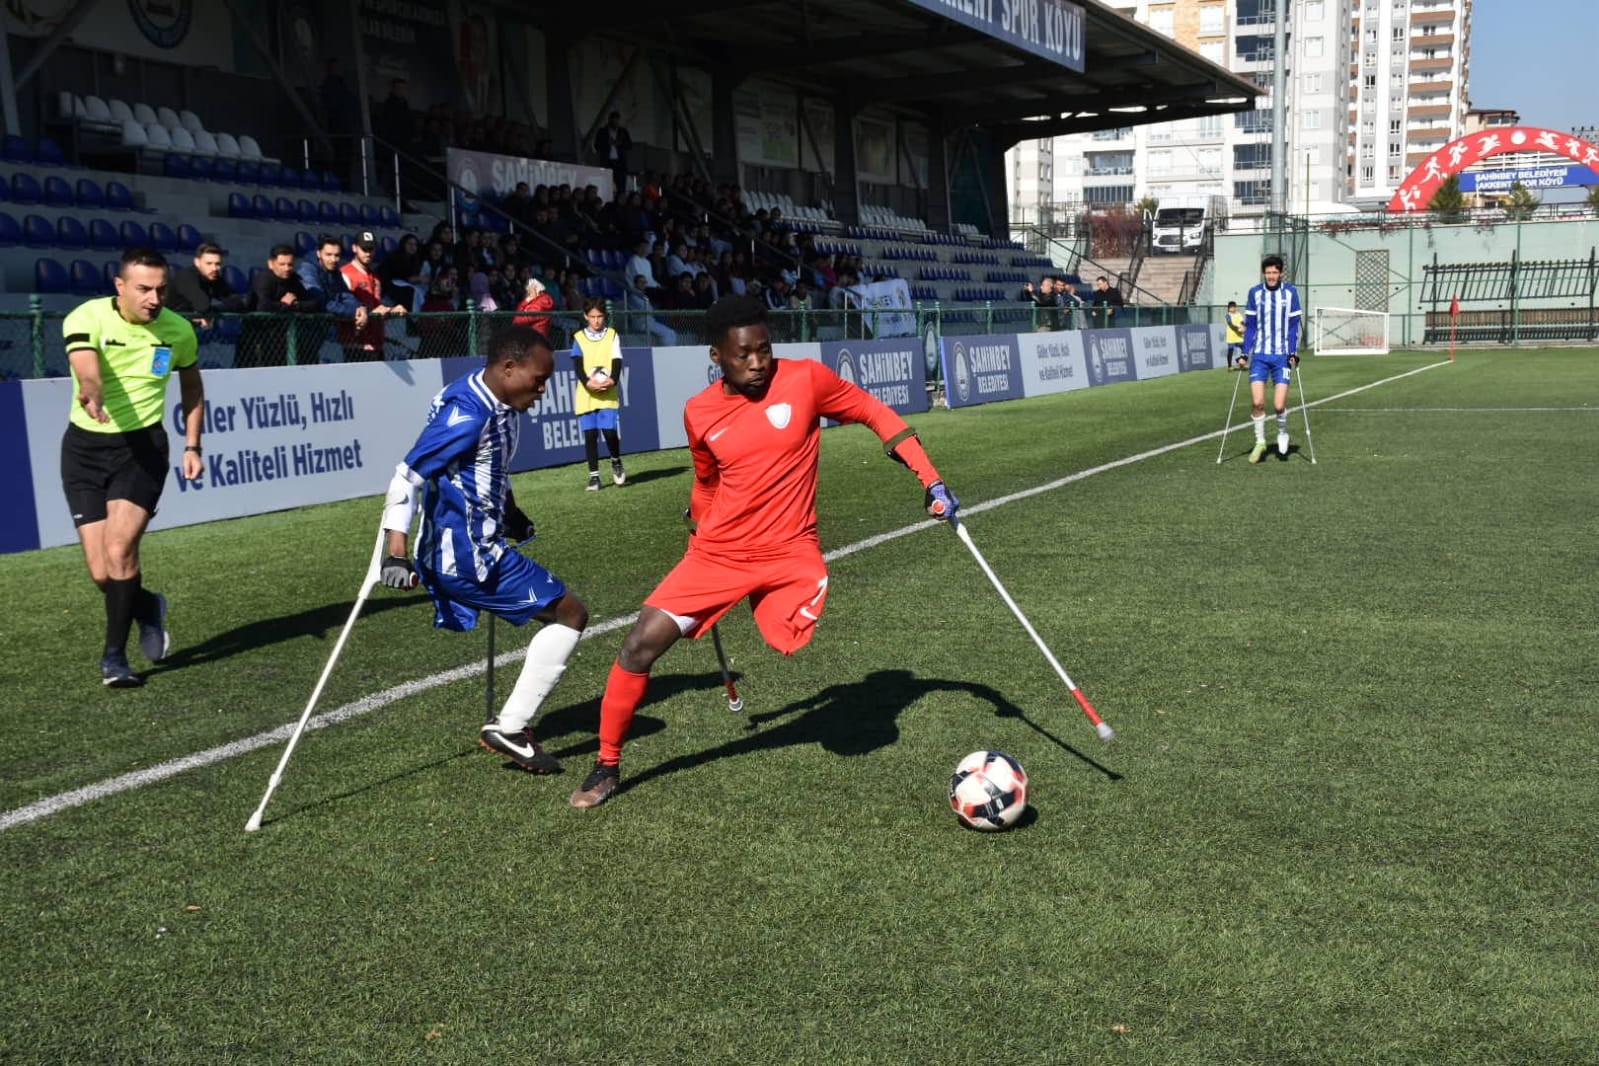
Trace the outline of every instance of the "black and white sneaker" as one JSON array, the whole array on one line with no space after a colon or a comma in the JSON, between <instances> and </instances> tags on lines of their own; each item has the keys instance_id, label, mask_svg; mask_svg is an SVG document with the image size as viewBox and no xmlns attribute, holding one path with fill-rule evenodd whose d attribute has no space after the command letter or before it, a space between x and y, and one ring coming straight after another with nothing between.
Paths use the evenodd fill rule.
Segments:
<instances>
[{"instance_id":1,"label":"black and white sneaker","mask_svg":"<svg viewBox=\"0 0 1599 1066\"><path fill-rule=\"evenodd\" d=\"M100 663L103 686L115 688L126 688L141 687L144 683L142 678L130 668L125 652L120 651L106 651Z\"/></svg>"},{"instance_id":2,"label":"black and white sneaker","mask_svg":"<svg viewBox=\"0 0 1599 1066\"><path fill-rule=\"evenodd\" d=\"M562 769L560 762L553 756L544 751L535 740L531 729L509 732L501 730L497 722L490 722L482 727L478 740L479 745L485 749L505 756L532 773L544 775L559 773Z\"/></svg>"},{"instance_id":3,"label":"black and white sneaker","mask_svg":"<svg viewBox=\"0 0 1599 1066\"><path fill-rule=\"evenodd\" d=\"M585 491L598 492L601 487L600 475L596 472L589 475Z\"/></svg>"},{"instance_id":4,"label":"black and white sneaker","mask_svg":"<svg viewBox=\"0 0 1599 1066\"><path fill-rule=\"evenodd\" d=\"M159 593L152 593L156 608L153 618L139 620L139 642L142 653L152 663L159 662L166 657L170 648L171 637L164 624L168 606L165 596Z\"/></svg>"},{"instance_id":5,"label":"black and white sneaker","mask_svg":"<svg viewBox=\"0 0 1599 1066\"><path fill-rule=\"evenodd\" d=\"M622 462L618 458L611 461L612 478L614 486L620 486L624 485L626 481L626 477Z\"/></svg>"},{"instance_id":6,"label":"black and white sneaker","mask_svg":"<svg viewBox=\"0 0 1599 1066\"><path fill-rule=\"evenodd\" d=\"M606 802L614 793L619 785L619 766L612 764L605 764L597 761L592 769L578 789L573 792L569 802L573 807L584 809L596 807Z\"/></svg>"}]
</instances>

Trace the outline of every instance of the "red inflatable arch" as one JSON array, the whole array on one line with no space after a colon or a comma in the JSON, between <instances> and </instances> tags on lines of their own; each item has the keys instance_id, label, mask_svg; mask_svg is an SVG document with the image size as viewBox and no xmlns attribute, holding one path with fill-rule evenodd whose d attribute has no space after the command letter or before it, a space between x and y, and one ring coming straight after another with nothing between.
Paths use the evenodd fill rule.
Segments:
<instances>
[{"instance_id":1,"label":"red inflatable arch","mask_svg":"<svg viewBox=\"0 0 1599 1066\"><path fill-rule=\"evenodd\" d=\"M1495 155L1519 152L1547 152L1566 156L1576 163L1599 172L1599 147L1573 135L1540 128L1517 126L1474 133L1445 144L1413 171L1400 186L1388 205L1388 212L1406 212L1424 210L1440 186L1451 176L1482 160Z\"/></svg>"}]
</instances>

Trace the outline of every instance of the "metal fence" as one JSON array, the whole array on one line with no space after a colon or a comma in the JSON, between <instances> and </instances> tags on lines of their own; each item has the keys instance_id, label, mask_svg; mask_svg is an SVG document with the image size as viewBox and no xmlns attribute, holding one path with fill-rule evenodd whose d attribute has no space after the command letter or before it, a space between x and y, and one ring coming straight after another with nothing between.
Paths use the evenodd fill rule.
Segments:
<instances>
[{"instance_id":1,"label":"metal fence","mask_svg":"<svg viewBox=\"0 0 1599 1066\"><path fill-rule=\"evenodd\" d=\"M415 314L385 319L380 329L363 335L323 314L264 313L222 314L195 320L202 370L313 364L326 362L425 359L484 355L494 331L516 323L541 327L558 351L567 350L583 319L577 311L533 313L465 311ZM1049 307L1007 302L947 304L923 301L907 312L893 313L893 329L883 329L883 312L852 310L783 310L770 313L771 332L776 343L867 340L886 335L932 337L1176 324L1220 320L1215 308L1170 305L1128 306L1109 312L1084 306ZM61 333L65 311L42 308L36 298L28 311L0 312L0 379L59 377L69 373ZM627 346L709 345L704 311L615 311L609 319Z\"/></svg>"}]
</instances>

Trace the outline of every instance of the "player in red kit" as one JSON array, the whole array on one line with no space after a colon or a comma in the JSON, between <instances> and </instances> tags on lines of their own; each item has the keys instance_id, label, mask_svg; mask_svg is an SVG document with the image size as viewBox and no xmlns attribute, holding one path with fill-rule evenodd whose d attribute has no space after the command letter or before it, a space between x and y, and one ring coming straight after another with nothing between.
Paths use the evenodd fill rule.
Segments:
<instances>
[{"instance_id":1,"label":"player in red kit","mask_svg":"<svg viewBox=\"0 0 1599 1066\"><path fill-rule=\"evenodd\" d=\"M775 359L763 303L743 295L720 299L706 315L712 358L723 377L687 402L683 416L695 472L689 515L697 530L684 557L648 597L611 670L601 706L599 759L571 800L573 807L590 808L606 802L618 788L621 748L656 660L682 637L698 638L746 596L762 636L775 649L789 656L810 641L828 592L828 576L817 537L815 513L821 418L867 425L884 441L888 455L913 470L924 487L927 512L944 521L955 514L960 503L944 484L914 433L894 410L816 361Z\"/></svg>"}]
</instances>

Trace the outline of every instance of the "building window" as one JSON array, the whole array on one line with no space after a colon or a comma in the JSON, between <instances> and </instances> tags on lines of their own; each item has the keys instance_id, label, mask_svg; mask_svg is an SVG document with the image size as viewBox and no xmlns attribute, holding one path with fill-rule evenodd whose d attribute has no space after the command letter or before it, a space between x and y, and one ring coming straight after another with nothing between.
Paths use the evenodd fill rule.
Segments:
<instances>
[{"instance_id":1,"label":"building window","mask_svg":"<svg viewBox=\"0 0 1599 1066\"><path fill-rule=\"evenodd\" d=\"M1236 203L1244 205L1264 205L1270 203L1270 180L1250 180L1248 181L1235 181L1233 198Z\"/></svg>"},{"instance_id":2,"label":"building window","mask_svg":"<svg viewBox=\"0 0 1599 1066\"><path fill-rule=\"evenodd\" d=\"M1316 94L1322 92L1322 74L1318 72L1316 73L1309 73L1302 75L1302 82L1305 94Z\"/></svg>"},{"instance_id":3,"label":"building window","mask_svg":"<svg viewBox=\"0 0 1599 1066\"><path fill-rule=\"evenodd\" d=\"M1397 119L1390 119L1388 126L1388 131L1392 136L1401 132L1401 120Z\"/></svg>"},{"instance_id":4,"label":"building window","mask_svg":"<svg viewBox=\"0 0 1599 1066\"><path fill-rule=\"evenodd\" d=\"M1217 5L1218 6L1202 7L1200 13L1199 31L1201 35L1222 35L1225 31L1224 21L1225 7Z\"/></svg>"},{"instance_id":5,"label":"building window","mask_svg":"<svg viewBox=\"0 0 1599 1066\"><path fill-rule=\"evenodd\" d=\"M1321 112L1317 110L1308 110L1303 113L1303 129L1308 130L1319 130L1321 127Z\"/></svg>"},{"instance_id":6,"label":"building window","mask_svg":"<svg viewBox=\"0 0 1599 1066\"><path fill-rule=\"evenodd\" d=\"M1235 128L1247 133L1267 133L1272 132L1272 110L1255 110L1249 111L1236 112L1234 116Z\"/></svg>"},{"instance_id":7,"label":"building window","mask_svg":"<svg viewBox=\"0 0 1599 1066\"><path fill-rule=\"evenodd\" d=\"M1397 164L1389 164L1387 174L1389 182L1398 182L1401 178L1401 167Z\"/></svg>"},{"instance_id":8,"label":"building window","mask_svg":"<svg viewBox=\"0 0 1599 1066\"><path fill-rule=\"evenodd\" d=\"M1206 41L1199 44L1199 54L1205 59L1219 65L1223 64L1225 60L1225 41Z\"/></svg>"},{"instance_id":9,"label":"building window","mask_svg":"<svg viewBox=\"0 0 1599 1066\"><path fill-rule=\"evenodd\" d=\"M1374 181L1374 167L1370 164L1366 164L1361 167L1361 182L1368 185Z\"/></svg>"},{"instance_id":10,"label":"building window","mask_svg":"<svg viewBox=\"0 0 1599 1066\"><path fill-rule=\"evenodd\" d=\"M1271 148L1270 144L1246 144L1233 146L1233 165L1235 170L1245 170L1268 169L1271 165Z\"/></svg>"},{"instance_id":11,"label":"building window","mask_svg":"<svg viewBox=\"0 0 1599 1066\"><path fill-rule=\"evenodd\" d=\"M1403 42L1406 38L1406 27L1401 24L1397 24L1392 27L1391 40L1395 42Z\"/></svg>"},{"instance_id":12,"label":"building window","mask_svg":"<svg viewBox=\"0 0 1599 1066\"><path fill-rule=\"evenodd\" d=\"M1202 140L1213 140L1220 139L1223 135L1223 116L1216 114L1203 116L1197 119L1197 137Z\"/></svg>"},{"instance_id":13,"label":"building window","mask_svg":"<svg viewBox=\"0 0 1599 1066\"><path fill-rule=\"evenodd\" d=\"M1149 14L1149 24L1152 29L1169 37L1173 35L1174 25L1174 8L1151 8Z\"/></svg>"},{"instance_id":14,"label":"building window","mask_svg":"<svg viewBox=\"0 0 1599 1066\"><path fill-rule=\"evenodd\" d=\"M1130 203L1133 199L1134 189L1131 185L1121 186L1085 187L1083 191L1084 203L1101 205Z\"/></svg>"},{"instance_id":15,"label":"building window","mask_svg":"<svg viewBox=\"0 0 1599 1066\"><path fill-rule=\"evenodd\" d=\"M1304 55L1308 58L1319 58L1323 56L1324 46L1324 39L1320 36L1305 37L1305 50Z\"/></svg>"},{"instance_id":16,"label":"building window","mask_svg":"<svg viewBox=\"0 0 1599 1066\"><path fill-rule=\"evenodd\" d=\"M1362 85L1364 89L1373 90L1377 87L1377 74L1364 74L1362 80Z\"/></svg>"},{"instance_id":17,"label":"building window","mask_svg":"<svg viewBox=\"0 0 1599 1066\"><path fill-rule=\"evenodd\" d=\"M1308 0L1304 9L1304 20L1308 22L1313 21L1320 22L1324 17L1324 5L1323 0Z\"/></svg>"}]
</instances>

